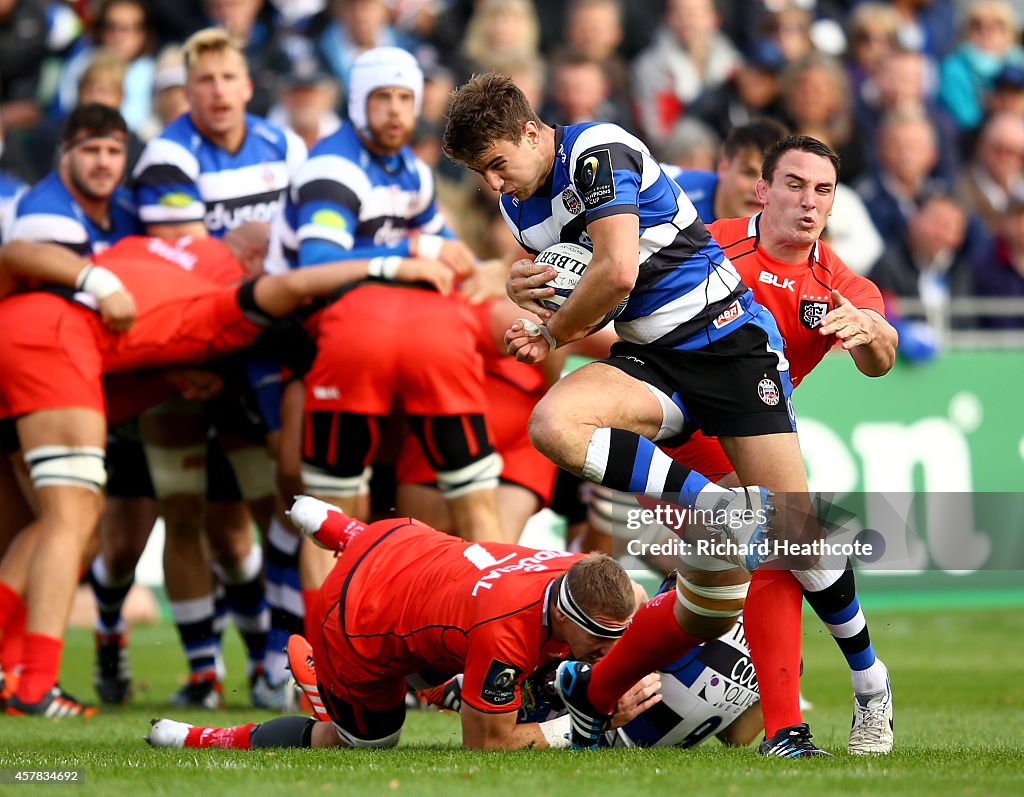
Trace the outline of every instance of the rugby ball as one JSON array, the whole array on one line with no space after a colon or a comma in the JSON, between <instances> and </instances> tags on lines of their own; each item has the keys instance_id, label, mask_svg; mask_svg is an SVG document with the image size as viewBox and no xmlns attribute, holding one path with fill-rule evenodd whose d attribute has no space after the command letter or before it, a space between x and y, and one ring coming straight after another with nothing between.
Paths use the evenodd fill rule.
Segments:
<instances>
[{"instance_id":1,"label":"rugby ball","mask_svg":"<svg viewBox=\"0 0 1024 797\"><path fill-rule=\"evenodd\" d=\"M591 250L579 244L567 242L559 242L541 251L535 259L535 264L550 266L557 270L557 275L545 285L555 289L555 295L540 299L539 303L551 311L557 311L575 288L591 260L593 254ZM628 294L604 321L609 320L618 316L625 308L629 298Z\"/></svg>"}]
</instances>

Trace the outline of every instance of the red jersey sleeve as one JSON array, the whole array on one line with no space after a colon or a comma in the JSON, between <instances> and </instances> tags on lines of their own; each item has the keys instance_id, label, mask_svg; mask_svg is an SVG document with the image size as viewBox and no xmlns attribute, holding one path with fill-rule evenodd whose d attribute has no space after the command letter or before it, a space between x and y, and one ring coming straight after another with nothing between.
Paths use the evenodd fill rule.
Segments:
<instances>
[{"instance_id":1,"label":"red jersey sleeve","mask_svg":"<svg viewBox=\"0 0 1024 797\"><path fill-rule=\"evenodd\" d=\"M521 704L520 686L525 676L534 670L536 662L536 651L531 655L527 639L505 623L491 623L473 631L469 636L462 690L462 700L473 708L486 713L504 713L518 710Z\"/></svg>"}]
</instances>

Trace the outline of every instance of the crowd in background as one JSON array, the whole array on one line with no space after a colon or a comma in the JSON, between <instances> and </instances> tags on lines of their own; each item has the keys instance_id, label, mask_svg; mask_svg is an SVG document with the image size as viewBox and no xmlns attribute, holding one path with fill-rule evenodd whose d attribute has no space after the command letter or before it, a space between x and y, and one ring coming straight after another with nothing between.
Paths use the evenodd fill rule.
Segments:
<instances>
[{"instance_id":1,"label":"crowd in background","mask_svg":"<svg viewBox=\"0 0 1024 797\"><path fill-rule=\"evenodd\" d=\"M794 131L823 139L842 155L842 195L837 204L836 233L854 244L839 251L855 270L869 275L890 297L907 300L935 325L1024 327L1021 315L949 317L949 299L967 296L1024 296L1024 48L1021 44L1022 4L1009 0L632 0L569 0L178 0L103 0L70 4L54 0L0 0L0 111L4 132L0 193L10 198L22 183L34 183L51 168L62 117L82 99L118 106L131 129L129 173L142 144L184 110L184 72L177 44L202 26L219 25L244 41L255 90L248 110L294 130L310 145L340 125L347 73L356 55L371 47L392 44L413 52L427 75L423 111L414 143L419 155L438 169L440 198L460 235L483 257L501 255L495 202L474 176L442 159L439 143L449 91L474 72L497 70L513 76L548 122L613 121L638 134L662 160L690 169L716 169L718 145L731 127L763 115L777 118Z\"/></svg>"}]
</instances>

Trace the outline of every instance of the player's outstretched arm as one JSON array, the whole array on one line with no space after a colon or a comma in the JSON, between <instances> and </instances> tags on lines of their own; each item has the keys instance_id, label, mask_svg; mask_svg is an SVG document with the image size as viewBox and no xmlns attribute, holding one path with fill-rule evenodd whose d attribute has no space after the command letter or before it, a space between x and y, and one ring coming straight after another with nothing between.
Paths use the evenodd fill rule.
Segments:
<instances>
[{"instance_id":1,"label":"player's outstretched arm","mask_svg":"<svg viewBox=\"0 0 1024 797\"><path fill-rule=\"evenodd\" d=\"M896 330L876 311L856 307L838 291L832 290L832 297L835 308L824 318L819 329L822 335L836 335L843 349L849 351L860 371L867 376L876 377L885 375L893 367L898 337Z\"/></svg>"},{"instance_id":2,"label":"player's outstretched arm","mask_svg":"<svg viewBox=\"0 0 1024 797\"><path fill-rule=\"evenodd\" d=\"M273 317L285 317L312 298L330 295L345 285L371 277L395 282L412 283L427 283L443 294L450 295L455 273L438 261L405 257L388 257L369 260L340 261L293 270L286 273L265 276L258 280L254 289L255 301L262 310Z\"/></svg>"},{"instance_id":3,"label":"player's outstretched arm","mask_svg":"<svg viewBox=\"0 0 1024 797\"><path fill-rule=\"evenodd\" d=\"M75 288L91 295L97 300L99 312L105 324L114 331L125 331L134 323L136 312L134 301L118 277L107 269L97 266L62 245L25 240L13 240L0 248L0 270L3 274L0 285L21 286L32 281Z\"/></svg>"}]
</instances>

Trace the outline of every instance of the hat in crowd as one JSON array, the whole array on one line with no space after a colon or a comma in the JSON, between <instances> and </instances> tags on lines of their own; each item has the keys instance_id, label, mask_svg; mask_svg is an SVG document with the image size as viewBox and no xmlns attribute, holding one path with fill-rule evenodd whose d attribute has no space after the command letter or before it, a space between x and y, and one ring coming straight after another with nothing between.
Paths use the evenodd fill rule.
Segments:
<instances>
[{"instance_id":1,"label":"hat in crowd","mask_svg":"<svg viewBox=\"0 0 1024 797\"><path fill-rule=\"evenodd\" d=\"M766 39L757 39L752 41L744 48L743 57L746 66L761 71L771 73L779 73L786 65L786 60L779 46L773 41Z\"/></svg>"},{"instance_id":2,"label":"hat in crowd","mask_svg":"<svg viewBox=\"0 0 1024 797\"><path fill-rule=\"evenodd\" d=\"M995 76L993 80L993 89L1007 89L1011 90L1024 91L1024 67L1014 64L1006 64Z\"/></svg>"},{"instance_id":3,"label":"hat in crowd","mask_svg":"<svg viewBox=\"0 0 1024 797\"><path fill-rule=\"evenodd\" d=\"M423 95L423 73L413 55L404 49L388 46L368 50L356 58L350 71L349 80L348 111L349 118L357 130L365 132L367 127L366 105L369 94L378 89L388 87L398 87L410 89L414 96L415 112L418 117L421 111Z\"/></svg>"},{"instance_id":4,"label":"hat in crowd","mask_svg":"<svg viewBox=\"0 0 1024 797\"><path fill-rule=\"evenodd\" d=\"M334 80L333 76L326 71L315 57L295 59L288 71L281 75L282 87L286 89L297 88L312 88Z\"/></svg>"}]
</instances>

